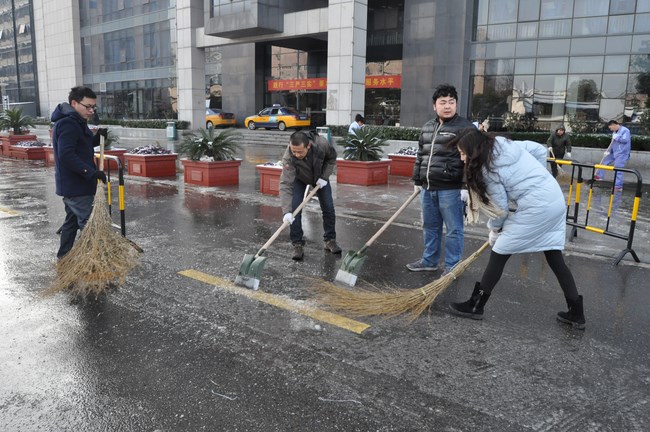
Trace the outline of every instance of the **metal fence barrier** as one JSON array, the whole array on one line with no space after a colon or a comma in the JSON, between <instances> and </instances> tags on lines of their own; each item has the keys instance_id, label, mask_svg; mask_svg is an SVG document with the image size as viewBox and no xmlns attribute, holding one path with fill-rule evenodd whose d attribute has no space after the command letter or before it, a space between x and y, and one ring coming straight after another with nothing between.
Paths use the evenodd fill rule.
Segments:
<instances>
[{"instance_id":1,"label":"metal fence barrier","mask_svg":"<svg viewBox=\"0 0 650 432\"><path fill-rule=\"evenodd\" d=\"M636 223L642 191L642 177L639 171L635 169L619 168L607 165L597 164L587 164L569 160L548 158L548 161L558 164L560 169L563 165L571 168L567 206L567 225L571 226L570 241L577 237L577 229L580 228L592 232L617 238L627 241L626 248L621 251L612 264L617 265L628 252L636 262L641 262L632 247ZM600 169L613 172L615 179L618 173L630 173L637 177L635 194L628 233L624 235L610 231L610 223L616 195L623 192L615 190L615 182L612 182L605 226L602 228L591 225L589 219L591 209L593 193L593 186L595 182L595 172ZM582 188L585 183L583 175L583 169L591 173L590 177L586 182L589 188L584 221L580 223Z\"/></svg>"}]
</instances>

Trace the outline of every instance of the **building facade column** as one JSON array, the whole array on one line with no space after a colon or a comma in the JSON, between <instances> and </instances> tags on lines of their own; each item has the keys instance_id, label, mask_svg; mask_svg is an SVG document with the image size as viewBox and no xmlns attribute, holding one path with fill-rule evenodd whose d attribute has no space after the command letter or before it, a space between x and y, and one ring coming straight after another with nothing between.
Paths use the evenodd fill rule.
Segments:
<instances>
[{"instance_id":1,"label":"building facade column","mask_svg":"<svg viewBox=\"0 0 650 432\"><path fill-rule=\"evenodd\" d=\"M61 0L56 2L42 1L33 1L34 29L34 42L36 49L35 65L37 69L40 111L43 116L48 117L58 104L62 102L67 102L69 93L72 87L83 85L83 76L82 69L79 4L77 0Z\"/></svg>"},{"instance_id":2,"label":"building facade column","mask_svg":"<svg viewBox=\"0 0 650 432\"><path fill-rule=\"evenodd\" d=\"M328 11L328 49L327 72L327 100L326 123L332 125L341 125L350 124L356 113L363 113L365 101L366 40L368 8L368 0L330 0Z\"/></svg>"},{"instance_id":3,"label":"building facade column","mask_svg":"<svg viewBox=\"0 0 650 432\"><path fill-rule=\"evenodd\" d=\"M204 0L177 0L176 13L177 37L177 88L178 92L177 107L179 120L191 121L191 128L196 129L200 127L205 127L205 102L206 98L205 67L205 56L204 49L197 48L196 37L196 29L203 27L204 19Z\"/></svg>"}]
</instances>

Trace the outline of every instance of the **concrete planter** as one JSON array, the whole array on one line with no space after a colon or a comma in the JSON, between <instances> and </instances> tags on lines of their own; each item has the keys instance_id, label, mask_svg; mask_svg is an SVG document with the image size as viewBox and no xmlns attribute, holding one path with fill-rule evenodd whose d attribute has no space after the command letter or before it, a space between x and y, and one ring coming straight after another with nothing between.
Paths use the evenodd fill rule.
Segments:
<instances>
[{"instance_id":1,"label":"concrete planter","mask_svg":"<svg viewBox=\"0 0 650 432\"><path fill-rule=\"evenodd\" d=\"M133 154L125 153L124 155L128 170L128 175L147 177L172 177L176 176L176 166L177 154L154 154L150 155L142 154Z\"/></svg>"},{"instance_id":2,"label":"concrete planter","mask_svg":"<svg viewBox=\"0 0 650 432\"><path fill-rule=\"evenodd\" d=\"M11 157L12 156L10 147L20 142L25 141L37 141L37 135L21 135L7 134L5 135L0 135L0 141L2 144L2 155Z\"/></svg>"},{"instance_id":3,"label":"concrete planter","mask_svg":"<svg viewBox=\"0 0 650 432\"><path fill-rule=\"evenodd\" d=\"M9 146L11 157L18 159L25 160L44 160L46 156L45 152L44 147L24 147L16 145L11 145Z\"/></svg>"},{"instance_id":4,"label":"concrete planter","mask_svg":"<svg viewBox=\"0 0 650 432\"><path fill-rule=\"evenodd\" d=\"M47 146L43 147L45 154L45 165L48 166L54 166L55 163L54 158L54 151L52 146Z\"/></svg>"},{"instance_id":5,"label":"concrete planter","mask_svg":"<svg viewBox=\"0 0 650 432\"><path fill-rule=\"evenodd\" d=\"M369 161L354 161L341 159L337 159L337 184L351 184L365 186L379 185L388 183L388 176L391 160Z\"/></svg>"},{"instance_id":6,"label":"concrete planter","mask_svg":"<svg viewBox=\"0 0 650 432\"><path fill-rule=\"evenodd\" d=\"M409 155L389 154L388 157L391 161L390 168L390 175L407 177L411 177L413 173L413 169L416 159L416 155Z\"/></svg>"},{"instance_id":7,"label":"concrete planter","mask_svg":"<svg viewBox=\"0 0 650 432\"><path fill-rule=\"evenodd\" d=\"M190 184L202 186L216 186L239 185L239 168L241 164L241 160L220 161L203 161L181 160L184 170L184 182Z\"/></svg>"},{"instance_id":8,"label":"concrete planter","mask_svg":"<svg viewBox=\"0 0 650 432\"><path fill-rule=\"evenodd\" d=\"M257 164L256 169L260 176L260 192L263 194L279 196L280 177L282 172L282 167L278 166L258 165Z\"/></svg>"}]
</instances>

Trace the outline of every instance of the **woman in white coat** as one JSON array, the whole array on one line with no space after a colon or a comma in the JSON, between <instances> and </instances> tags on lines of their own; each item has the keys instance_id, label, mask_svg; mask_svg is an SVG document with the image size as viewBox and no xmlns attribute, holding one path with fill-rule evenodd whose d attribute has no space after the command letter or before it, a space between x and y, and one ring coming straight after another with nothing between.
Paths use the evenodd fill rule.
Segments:
<instances>
[{"instance_id":1,"label":"woman in white coat","mask_svg":"<svg viewBox=\"0 0 650 432\"><path fill-rule=\"evenodd\" d=\"M497 212L488 220L489 238L492 249L488 264L480 282L476 282L471 298L467 302L450 304L454 314L482 320L483 309L502 273L505 265L512 254L535 252L543 252L563 291L568 307L568 312L558 312L557 320L584 330L583 298L578 293L573 276L563 258L566 230L565 222L566 203L559 185L546 168L546 147L531 141L513 141L480 131L474 128L468 128L459 133L453 142L458 148L465 167L466 179L471 198L479 200L482 206L496 206ZM514 212L509 211L508 202L512 202L517 206Z\"/></svg>"}]
</instances>

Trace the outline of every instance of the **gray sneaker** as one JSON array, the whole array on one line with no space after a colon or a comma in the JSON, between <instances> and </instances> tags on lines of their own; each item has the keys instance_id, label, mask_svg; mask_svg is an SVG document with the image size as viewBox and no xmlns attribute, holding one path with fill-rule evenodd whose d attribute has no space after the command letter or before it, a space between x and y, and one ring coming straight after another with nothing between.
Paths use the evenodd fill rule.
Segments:
<instances>
[{"instance_id":1,"label":"gray sneaker","mask_svg":"<svg viewBox=\"0 0 650 432\"><path fill-rule=\"evenodd\" d=\"M304 250L303 246L298 244L299 245L293 245L294 249L294 252L292 258L293 260L298 261L302 260L304 256Z\"/></svg>"},{"instance_id":2,"label":"gray sneaker","mask_svg":"<svg viewBox=\"0 0 650 432\"><path fill-rule=\"evenodd\" d=\"M342 250L337 243L335 239L329 239L331 240L326 240L324 243L324 249L334 254L338 254L342 252Z\"/></svg>"},{"instance_id":3,"label":"gray sneaker","mask_svg":"<svg viewBox=\"0 0 650 432\"><path fill-rule=\"evenodd\" d=\"M414 272L427 271L437 271L438 267L425 264L420 260L417 261L412 263L410 263L406 265L407 269Z\"/></svg>"}]
</instances>

